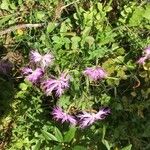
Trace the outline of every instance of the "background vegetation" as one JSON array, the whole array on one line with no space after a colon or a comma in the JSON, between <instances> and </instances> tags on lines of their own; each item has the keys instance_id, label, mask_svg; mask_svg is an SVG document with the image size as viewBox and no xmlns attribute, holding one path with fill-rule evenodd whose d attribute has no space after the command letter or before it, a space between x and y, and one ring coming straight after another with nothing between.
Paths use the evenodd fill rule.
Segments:
<instances>
[{"instance_id":1,"label":"background vegetation","mask_svg":"<svg viewBox=\"0 0 150 150\"><path fill-rule=\"evenodd\" d=\"M13 66L12 70L4 74L1 70L0 83L0 149L13 150L97 150L150 150L150 115L149 111L150 103L150 62L147 61L144 65L140 65L136 62L142 55L144 50L150 43L150 1L134 0L66 0L62 1L56 0L1 0L0 5L0 53L1 61L10 62ZM55 63L47 70L56 74L65 70L69 70L72 77L69 89L58 100L51 96L47 96L38 88L25 80L20 73L20 68L29 63L28 57L29 52L34 49L44 54L50 51L55 57ZM65 109L71 106L76 110L95 109L106 106L111 108L111 114L104 121L98 121L94 124L86 129L82 129L57 122L53 120L51 115L52 107L57 104ZM109 77L95 84L88 82L82 73L86 67L100 65L107 73Z\"/></svg>"}]
</instances>

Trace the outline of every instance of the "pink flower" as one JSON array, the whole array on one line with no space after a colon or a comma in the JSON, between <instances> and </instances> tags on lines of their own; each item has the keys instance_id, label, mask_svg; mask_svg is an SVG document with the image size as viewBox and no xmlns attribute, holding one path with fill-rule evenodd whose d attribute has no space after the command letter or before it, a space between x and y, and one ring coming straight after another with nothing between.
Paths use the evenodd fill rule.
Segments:
<instances>
[{"instance_id":1,"label":"pink flower","mask_svg":"<svg viewBox=\"0 0 150 150\"><path fill-rule=\"evenodd\" d=\"M31 51L29 57L30 55L30 60L31 62L35 62L36 63L41 61L42 57L42 55L41 55L36 51Z\"/></svg>"},{"instance_id":2,"label":"pink flower","mask_svg":"<svg viewBox=\"0 0 150 150\"><path fill-rule=\"evenodd\" d=\"M150 57L150 46L146 48L145 51L145 56L148 60Z\"/></svg>"},{"instance_id":3,"label":"pink flower","mask_svg":"<svg viewBox=\"0 0 150 150\"><path fill-rule=\"evenodd\" d=\"M48 79L48 80L43 82L42 85L42 89L45 91L46 95L51 95L52 91L56 93L54 94L59 97L60 96L62 95L65 89L69 88L69 82L70 76L64 73L62 73L60 77L61 78L55 79Z\"/></svg>"},{"instance_id":4,"label":"pink flower","mask_svg":"<svg viewBox=\"0 0 150 150\"><path fill-rule=\"evenodd\" d=\"M95 81L100 80L106 77L106 74L104 70L100 67L90 67L86 69L83 73L89 77L90 79Z\"/></svg>"},{"instance_id":5,"label":"pink flower","mask_svg":"<svg viewBox=\"0 0 150 150\"><path fill-rule=\"evenodd\" d=\"M91 125L96 121L98 120L102 120L105 119L106 116L110 113L110 109L107 108L99 110L99 112L95 114L96 113L92 113L82 112L84 113L77 116L80 120L79 121L79 123L81 128L84 128Z\"/></svg>"},{"instance_id":6,"label":"pink flower","mask_svg":"<svg viewBox=\"0 0 150 150\"><path fill-rule=\"evenodd\" d=\"M60 107L57 107L53 108L52 114L54 119L58 120L56 121L60 120L62 123L67 122L73 125L76 125L77 122L74 117L64 112L63 111Z\"/></svg>"},{"instance_id":7,"label":"pink flower","mask_svg":"<svg viewBox=\"0 0 150 150\"><path fill-rule=\"evenodd\" d=\"M147 58L148 57L141 57L137 62L137 63L142 64L144 64Z\"/></svg>"},{"instance_id":8,"label":"pink flower","mask_svg":"<svg viewBox=\"0 0 150 150\"><path fill-rule=\"evenodd\" d=\"M21 70L23 75L27 75L32 74L33 70L31 68L25 67Z\"/></svg>"},{"instance_id":9,"label":"pink flower","mask_svg":"<svg viewBox=\"0 0 150 150\"><path fill-rule=\"evenodd\" d=\"M23 76L24 75L26 75L26 79L34 84L35 83L39 82L39 81L44 74L43 70L41 68L37 68L37 69L33 71L31 68L26 67L22 69Z\"/></svg>"},{"instance_id":10,"label":"pink flower","mask_svg":"<svg viewBox=\"0 0 150 150\"><path fill-rule=\"evenodd\" d=\"M31 51L30 56L30 61L34 63L39 64L42 69L44 69L44 68L49 66L53 61L54 58L52 54L48 54L42 55L40 54L36 51Z\"/></svg>"},{"instance_id":11,"label":"pink flower","mask_svg":"<svg viewBox=\"0 0 150 150\"><path fill-rule=\"evenodd\" d=\"M51 64L52 63L54 58L53 55L49 54L44 54L46 55L42 56L41 64L42 68L44 68Z\"/></svg>"},{"instance_id":12,"label":"pink flower","mask_svg":"<svg viewBox=\"0 0 150 150\"><path fill-rule=\"evenodd\" d=\"M136 62L143 65L146 61L147 60L150 58L150 46L148 46L144 51L144 56L140 58L140 59Z\"/></svg>"}]
</instances>

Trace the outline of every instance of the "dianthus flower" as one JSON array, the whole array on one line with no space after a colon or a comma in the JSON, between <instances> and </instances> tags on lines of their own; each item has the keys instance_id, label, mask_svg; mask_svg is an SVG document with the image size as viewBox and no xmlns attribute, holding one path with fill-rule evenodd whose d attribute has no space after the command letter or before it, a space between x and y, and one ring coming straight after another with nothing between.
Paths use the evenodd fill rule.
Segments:
<instances>
[{"instance_id":1,"label":"dianthus flower","mask_svg":"<svg viewBox=\"0 0 150 150\"><path fill-rule=\"evenodd\" d=\"M89 67L88 69L87 67L83 73L86 75L92 80L96 81L102 79L106 77L106 74L104 70L100 67Z\"/></svg>"},{"instance_id":2,"label":"dianthus flower","mask_svg":"<svg viewBox=\"0 0 150 150\"><path fill-rule=\"evenodd\" d=\"M98 120L102 120L105 119L106 116L110 113L110 109L106 108L102 108L104 109L99 110L99 113L98 111L95 115L95 113L91 113L83 112L84 113L77 116L79 119L79 124L80 128L84 128L91 125L96 121Z\"/></svg>"},{"instance_id":3,"label":"dianthus flower","mask_svg":"<svg viewBox=\"0 0 150 150\"><path fill-rule=\"evenodd\" d=\"M53 61L54 58L52 54L49 53L49 54L42 55L36 51L31 51L30 54L30 61L36 64L39 64L42 69L44 69L44 68L49 66Z\"/></svg>"},{"instance_id":4,"label":"dianthus flower","mask_svg":"<svg viewBox=\"0 0 150 150\"><path fill-rule=\"evenodd\" d=\"M139 59L137 62L137 63L142 64L144 64L146 61L147 60L150 58L150 46L148 46L144 51L144 56L140 58Z\"/></svg>"},{"instance_id":5,"label":"dianthus flower","mask_svg":"<svg viewBox=\"0 0 150 150\"><path fill-rule=\"evenodd\" d=\"M77 125L75 124L77 123L75 119L72 115L66 114L68 113L63 112L62 108L58 107L54 107L52 112L53 118L57 120L58 122L58 120L62 122L61 123L67 122L73 125Z\"/></svg>"},{"instance_id":6,"label":"dianthus flower","mask_svg":"<svg viewBox=\"0 0 150 150\"><path fill-rule=\"evenodd\" d=\"M144 64L147 58L148 57L143 57L139 58L140 59L136 62L139 64Z\"/></svg>"},{"instance_id":7,"label":"dianthus flower","mask_svg":"<svg viewBox=\"0 0 150 150\"><path fill-rule=\"evenodd\" d=\"M145 50L145 56L148 60L150 57L150 46L148 46Z\"/></svg>"},{"instance_id":8,"label":"dianthus flower","mask_svg":"<svg viewBox=\"0 0 150 150\"><path fill-rule=\"evenodd\" d=\"M51 95L52 92L55 92L55 95L59 97L60 96L61 96L65 89L67 89L69 86L69 82L70 76L65 73L62 73L60 77L61 78L55 79L48 79L48 80L43 82L42 85L42 89L45 91L46 95Z\"/></svg>"},{"instance_id":9,"label":"dianthus flower","mask_svg":"<svg viewBox=\"0 0 150 150\"><path fill-rule=\"evenodd\" d=\"M22 74L26 76L26 79L34 84L34 83L38 83L41 78L44 74L43 70L41 68L37 68L37 69L33 71L31 68L26 67L22 69Z\"/></svg>"}]
</instances>

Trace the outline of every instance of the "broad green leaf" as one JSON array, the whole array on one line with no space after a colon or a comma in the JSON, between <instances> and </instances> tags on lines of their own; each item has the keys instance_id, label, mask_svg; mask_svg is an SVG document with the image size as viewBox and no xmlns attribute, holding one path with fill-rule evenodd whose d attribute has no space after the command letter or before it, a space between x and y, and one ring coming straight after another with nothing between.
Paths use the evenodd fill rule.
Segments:
<instances>
[{"instance_id":1,"label":"broad green leaf","mask_svg":"<svg viewBox=\"0 0 150 150\"><path fill-rule=\"evenodd\" d=\"M55 28L56 27L56 23L54 22L50 22L47 27L47 33L51 33Z\"/></svg>"},{"instance_id":2,"label":"broad green leaf","mask_svg":"<svg viewBox=\"0 0 150 150\"><path fill-rule=\"evenodd\" d=\"M86 41L89 45L89 47L94 43L95 39L91 36L87 36L85 39L85 43Z\"/></svg>"},{"instance_id":3,"label":"broad green leaf","mask_svg":"<svg viewBox=\"0 0 150 150\"><path fill-rule=\"evenodd\" d=\"M58 140L59 142L63 142L63 136L59 129L55 127L54 131L55 135L55 136Z\"/></svg>"},{"instance_id":4,"label":"broad green leaf","mask_svg":"<svg viewBox=\"0 0 150 150\"><path fill-rule=\"evenodd\" d=\"M71 142L71 141L74 137L75 136L76 128L74 127L70 127L69 131L65 134L64 138L64 142Z\"/></svg>"},{"instance_id":5,"label":"broad green leaf","mask_svg":"<svg viewBox=\"0 0 150 150\"><path fill-rule=\"evenodd\" d=\"M101 58L105 56L103 55L107 54L105 53L110 51L110 49L104 47L102 48L97 49L93 51L91 51L89 52L90 56L88 59L91 60L97 58Z\"/></svg>"},{"instance_id":6,"label":"broad green leaf","mask_svg":"<svg viewBox=\"0 0 150 150\"><path fill-rule=\"evenodd\" d=\"M49 133L46 131L43 130L41 131L44 137L48 140L57 141L58 142L59 141L53 134Z\"/></svg>"},{"instance_id":7,"label":"broad green leaf","mask_svg":"<svg viewBox=\"0 0 150 150\"><path fill-rule=\"evenodd\" d=\"M63 146L59 145L55 146L53 150L63 150Z\"/></svg>"},{"instance_id":8,"label":"broad green leaf","mask_svg":"<svg viewBox=\"0 0 150 150\"><path fill-rule=\"evenodd\" d=\"M26 91L28 87L28 85L24 83L21 83L19 86L19 87L22 91Z\"/></svg>"},{"instance_id":9,"label":"broad green leaf","mask_svg":"<svg viewBox=\"0 0 150 150\"><path fill-rule=\"evenodd\" d=\"M1 7L0 5L1 9L8 10L9 10L9 0L2 0Z\"/></svg>"},{"instance_id":10,"label":"broad green leaf","mask_svg":"<svg viewBox=\"0 0 150 150\"><path fill-rule=\"evenodd\" d=\"M77 49L79 47L79 43L81 39L80 37L76 36L75 36L71 38L72 44L72 49Z\"/></svg>"},{"instance_id":11,"label":"broad green leaf","mask_svg":"<svg viewBox=\"0 0 150 150\"><path fill-rule=\"evenodd\" d=\"M17 8L15 5L15 3L12 3L9 5L12 10L16 10Z\"/></svg>"},{"instance_id":12,"label":"broad green leaf","mask_svg":"<svg viewBox=\"0 0 150 150\"><path fill-rule=\"evenodd\" d=\"M139 26L140 25L143 18L144 9L141 7L137 7L134 11L131 18L130 17L129 24L131 26Z\"/></svg>"},{"instance_id":13,"label":"broad green leaf","mask_svg":"<svg viewBox=\"0 0 150 150\"><path fill-rule=\"evenodd\" d=\"M129 145L121 149L122 150L131 150L132 146L132 144Z\"/></svg>"},{"instance_id":14,"label":"broad green leaf","mask_svg":"<svg viewBox=\"0 0 150 150\"><path fill-rule=\"evenodd\" d=\"M150 20L150 5L148 5L150 4L146 5L145 11L143 15L143 17L144 17L149 20Z\"/></svg>"},{"instance_id":15,"label":"broad green leaf","mask_svg":"<svg viewBox=\"0 0 150 150\"><path fill-rule=\"evenodd\" d=\"M90 31L91 31L91 27L85 27L85 28L82 33L83 37L84 38L89 35Z\"/></svg>"},{"instance_id":16,"label":"broad green leaf","mask_svg":"<svg viewBox=\"0 0 150 150\"><path fill-rule=\"evenodd\" d=\"M45 15L46 14L42 11L38 11L37 13L36 11L36 15L37 19L38 19L42 21Z\"/></svg>"}]
</instances>

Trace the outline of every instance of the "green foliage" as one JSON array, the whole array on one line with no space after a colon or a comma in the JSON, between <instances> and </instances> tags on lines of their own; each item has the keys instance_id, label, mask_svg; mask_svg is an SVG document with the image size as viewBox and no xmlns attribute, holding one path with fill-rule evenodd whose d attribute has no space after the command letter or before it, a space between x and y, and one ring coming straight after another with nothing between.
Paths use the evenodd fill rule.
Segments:
<instances>
[{"instance_id":1,"label":"green foliage","mask_svg":"<svg viewBox=\"0 0 150 150\"><path fill-rule=\"evenodd\" d=\"M72 1L66 0L62 1L56 0L25 0L1 0L0 5L0 44L8 51L14 51L19 50L23 53L25 65L28 63L28 54L31 49L38 49L40 53L52 52L55 57L55 62L51 68L47 70L47 75L68 70L71 77L70 89L57 100L52 96L46 97L39 88L26 81L23 81L18 74L0 76L0 145L0 149L13 150L107 150L139 150L137 149L146 150L150 149L149 139L150 135L149 111L150 103L150 65L149 60L143 65L137 64L137 60L142 56L143 49L150 44L149 32L150 26L150 4L146 1L111 0L107 1L94 0ZM75 113L85 110L91 111L91 109L97 110L102 107L110 107L112 113L106 120L97 122L91 126L85 129L81 129L58 122L53 120L51 115L52 107L56 105L62 106L65 111L70 113L71 108L75 108ZM86 67L100 66L107 72L107 78L97 82L92 82L83 75L83 71ZM33 27L29 28L16 28L16 25L25 24L43 24L40 28ZM11 26L13 30L3 35L1 31L4 31Z\"/></svg>"}]
</instances>

